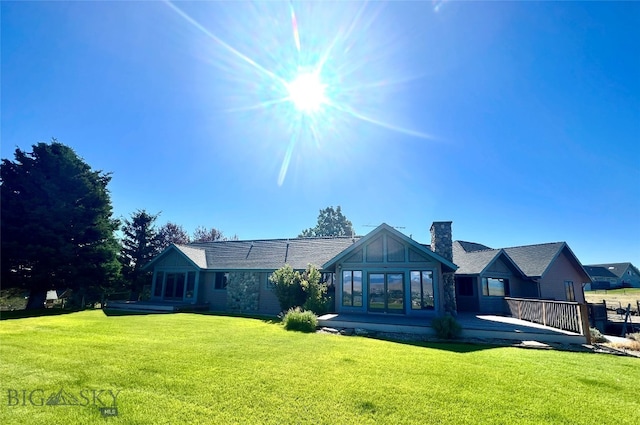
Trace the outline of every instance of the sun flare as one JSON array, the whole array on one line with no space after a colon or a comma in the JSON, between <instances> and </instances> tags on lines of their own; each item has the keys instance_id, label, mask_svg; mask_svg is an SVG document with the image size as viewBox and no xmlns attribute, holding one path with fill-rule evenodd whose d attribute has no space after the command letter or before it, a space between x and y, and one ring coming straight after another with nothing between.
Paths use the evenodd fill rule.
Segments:
<instances>
[{"instance_id":1,"label":"sun flare","mask_svg":"<svg viewBox=\"0 0 640 425\"><path fill-rule=\"evenodd\" d=\"M304 72L297 75L294 80L287 84L287 88L290 100L299 111L308 113L318 111L321 106L327 102L327 98L325 92L326 85L323 84L317 72Z\"/></svg>"},{"instance_id":2,"label":"sun flare","mask_svg":"<svg viewBox=\"0 0 640 425\"><path fill-rule=\"evenodd\" d=\"M382 41L382 36L376 33L374 24L381 15L382 7L375 2L345 2L345 8L322 8L319 2L295 2L302 13L299 17L292 2L236 2L252 14L237 22L238 31L233 31L224 39L214 33L170 0L164 0L166 5L209 38L221 68L226 72L233 71L233 79L241 83L230 97L234 104L226 111L244 113L250 111L268 113L267 130L281 129L288 138L277 137L276 141L288 140L283 156L278 177L278 186L283 185L295 151L311 146L319 148L330 139L342 141L344 131L353 131L359 123L414 137L431 140L431 135L400 126L384 117L393 116L388 98L409 79L397 74L396 49L376 46L375 40ZM248 34L259 33L265 39L263 43L255 43ZM291 25L283 25L289 16Z\"/></svg>"}]
</instances>

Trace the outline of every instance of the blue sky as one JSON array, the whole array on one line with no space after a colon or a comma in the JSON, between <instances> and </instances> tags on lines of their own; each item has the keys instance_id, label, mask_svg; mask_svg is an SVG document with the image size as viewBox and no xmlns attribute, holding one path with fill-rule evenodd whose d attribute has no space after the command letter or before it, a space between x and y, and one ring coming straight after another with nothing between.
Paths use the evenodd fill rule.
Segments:
<instances>
[{"instance_id":1,"label":"blue sky","mask_svg":"<svg viewBox=\"0 0 640 425\"><path fill-rule=\"evenodd\" d=\"M344 2L340 3L266 2L1 2L2 57L2 158L12 158L16 146L24 149L53 137L75 149L93 168L112 172L111 192L115 216L126 217L138 208L161 213L159 224L172 220L191 232L200 224L245 239L292 237L315 224L319 209L339 204L360 235L383 221L427 244L431 221L453 220L454 238L500 247L566 240L583 264L624 261L640 262L640 2ZM328 102L316 113L296 111L283 85L300 72L319 69Z\"/></svg>"}]
</instances>

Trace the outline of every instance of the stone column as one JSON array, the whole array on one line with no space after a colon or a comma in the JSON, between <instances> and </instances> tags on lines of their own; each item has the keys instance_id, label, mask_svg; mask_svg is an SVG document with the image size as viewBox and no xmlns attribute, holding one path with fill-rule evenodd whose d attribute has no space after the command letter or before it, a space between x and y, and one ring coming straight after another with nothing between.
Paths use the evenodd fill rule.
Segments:
<instances>
[{"instance_id":1,"label":"stone column","mask_svg":"<svg viewBox=\"0 0 640 425\"><path fill-rule=\"evenodd\" d=\"M431 235L431 250L451 262L453 262L452 239L452 221L433 222L430 229ZM444 292L443 297L445 312L453 315L457 315L457 309L455 295L454 272L443 272L442 276Z\"/></svg>"}]
</instances>

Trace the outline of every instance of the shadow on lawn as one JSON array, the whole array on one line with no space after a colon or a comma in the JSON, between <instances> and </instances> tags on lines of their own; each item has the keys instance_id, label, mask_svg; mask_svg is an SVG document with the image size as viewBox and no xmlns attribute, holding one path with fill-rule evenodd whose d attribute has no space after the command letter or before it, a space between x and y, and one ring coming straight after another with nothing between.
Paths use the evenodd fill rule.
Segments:
<instances>
[{"instance_id":1,"label":"shadow on lawn","mask_svg":"<svg viewBox=\"0 0 640 425\"><path fill-rule=\"evenodd\" d=\"M279 317L275 316L252 314L232 313L227 312L205 311L137 311L127 310L103 309L103 313L107 316L138 316L155 315L178 314L189 314L211 316L232 317L253 319L260 320L266 323L273 324L277 324L281 323L281 319Z\"/></svg>"},{"instance_id":2,"label":"shadow on lawn","mask_svg":"<svg viewBox=\"0 0 640 425\"><path fill-rule=\"evenodd\" d=\"M78 309L64 309L58 308L46 309L29 309L9 311L4 311L0 312L0 320L7 320L27 318L35 317L52 316L64 315L74 313L82 311Z\"/></svg>"},{"instance_id":3,"label":"shadow on lawn","mask_svg":"<svg viewBox=\"0 0 640 425\"><path fill-rule=\"evenodd\" d=\"M377 335L371 335L370 338L395 343L445 351L459 353L471 353L491 349L502 348L505 346L500 344L480 343L470 342L463 340L452 340L448 341L440 340L436 341L430 340L426 341L422 340L408 340Z\"/></svg>"}]
</instances>

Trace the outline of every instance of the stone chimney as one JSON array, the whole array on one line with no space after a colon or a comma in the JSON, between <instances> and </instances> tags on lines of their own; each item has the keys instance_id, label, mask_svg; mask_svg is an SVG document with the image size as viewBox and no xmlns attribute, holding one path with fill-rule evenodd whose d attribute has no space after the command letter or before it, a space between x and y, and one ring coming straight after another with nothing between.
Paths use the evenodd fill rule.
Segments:
<instances>
[{"instance_id":1,"label":"stone chimney","mask_svg":"<svg viewBox=\"0 0 640 425\"><path fill-rule=\"evenodd\" d=\"M431 235L431 250L442 257L453 263L453 258L452 221L439 221L433 222L430 229ZM453 315L457 315L457 309L455 295L455 286L454 273L448 272L442 272L443 301L445 313L449 313Z\"/></svg>"},{"instance_id":2,"label":"stone chimney","mask_svg":"<svg viewBox=\"0 0 640 425\"><path fill-rule=\"evenodd\" d=\"M431 235L431 250L448 260L452 262L453 260L452 245L452 221L440 221L438 222L433 222L430 229Z\"/></svg>"}]
</instances>

